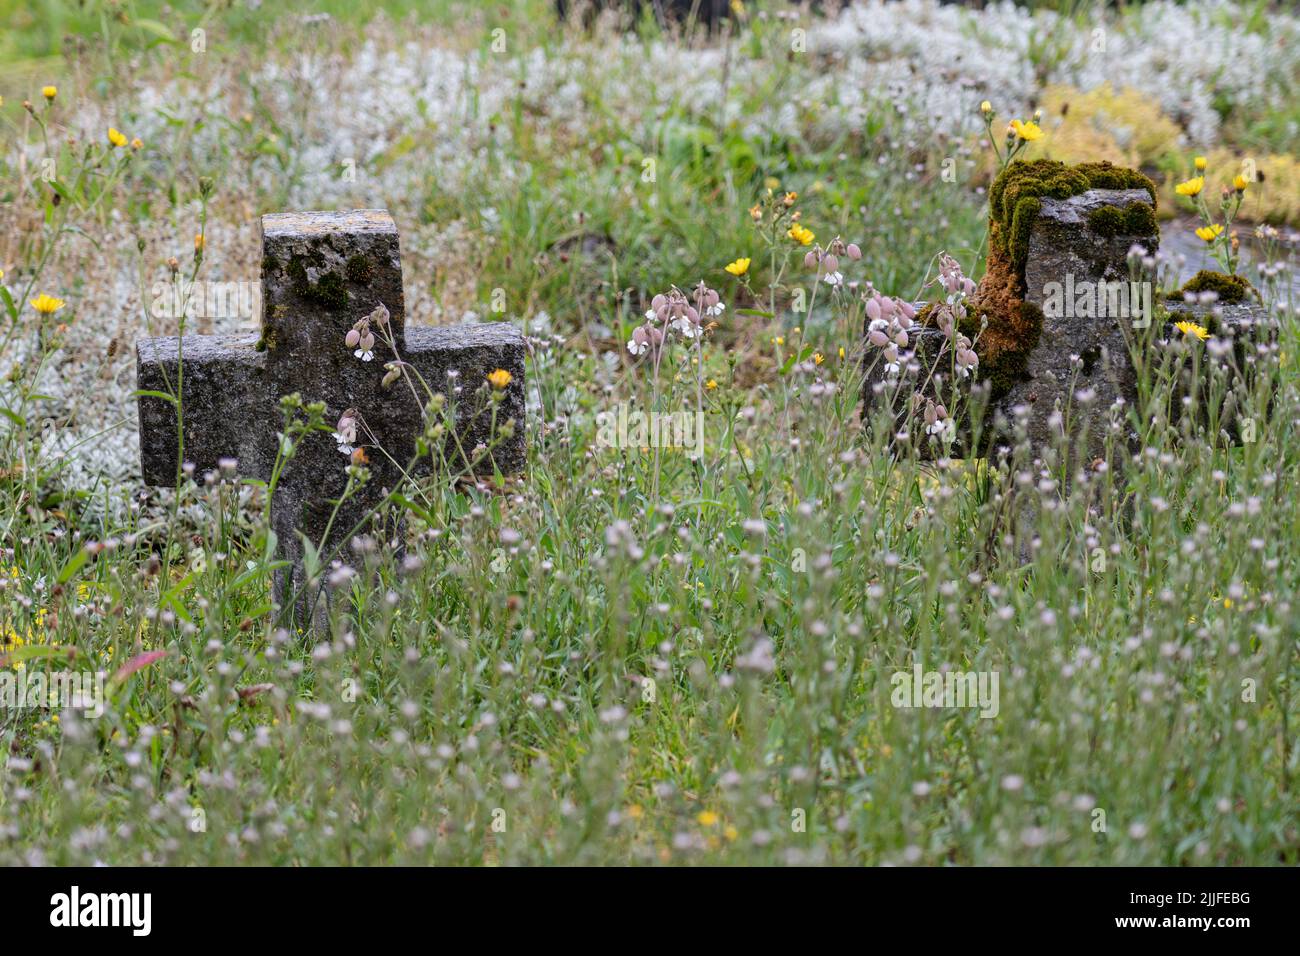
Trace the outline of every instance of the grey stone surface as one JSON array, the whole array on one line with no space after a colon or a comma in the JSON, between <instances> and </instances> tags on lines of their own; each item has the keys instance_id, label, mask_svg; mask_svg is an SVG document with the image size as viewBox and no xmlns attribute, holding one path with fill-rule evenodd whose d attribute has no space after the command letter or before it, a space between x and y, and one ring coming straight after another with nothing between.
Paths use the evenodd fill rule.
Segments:
<instances>
[{"instance_id":1,"label":"grey stone surface","mask_svg":"<svg viewBox=\"0 0 1300 956\"><path fill-rule=\"evenodd\" d=\"M1002 443L1016 420L1024 420L1031 446L1040 454L1059 437L1064 410L1071 429L1069 472L1102 456L1113 403L1120 398L1130 403L1136 398L1137 378L1130 357L1130 343L1145 338L1178 335L1171 324L1160 330L1135 328L1132 312L1115 315L1107 302L1107 314L1088 316L1050 309L1050 282L1079 291L1081 283L1129 282L1128 252L1135 242L1155 253L1159 236L1102 236L1088 226L1088 214L1104 206L1124 207L1151 199L1144 190L1093 190L1064 201L1045 199L1030 235L1025 272L1025 300L1046 310L1039 344L1029 353L1025 378L999 397L982 417L985 431L976 449L966 422L960 422L953 455L987 452L985 437ZM913 356L898 383L888 383L879 364L872 366L873 350L868 347L863 409L870 416L891 408L898 426L910 418L906 405L947 343L939 329L923 327L910 333ZM1220 332L1245 344L1273 322L1258 304L1221 305ZM1207 326L1210 307L1163 302L1176 320L1184 316ZM1076 399L1079 391L1095 393L1086 407ZM1131 443L1126 425L1119 444ZM912 436L927 453L924 436Z\"/></svg>"},{"instance_id":2,"label":"grey stone surface","mask_svg":"<svg viewBox=\"0 0 1300 956\"><path fill-rule=\"evenodd\" d=\"M1075 458L1090 461L1103 455L1111 406L1118 397L1130 402L1136 397L1136 378L1130 361L1128 344L1137 333L1132 314L1097 316L1054 314L1046 308L1039 346L1030 352L1026 379L1013 387L999 405L1005 410L1023 406L1027 411L1026 426L1032 445L1045 448L1060 430L1053 422L1068 408ZM1088 227L1088 215L1105 206L1124 208L1138 202L1152 202L1146 190L1095 190L1064 200L1045 199L1030 235L1025 269L1024 299L1043 309L1051 284L1077 289L1084 283L1129 283L1128 251L1136 242L1154 254L1159 242L1159 235L1102 236ZM1072 399L1074 392L1090 388L1097 397L1085 407Z\"/></svg>"},{"instance_id":3,"label":"grey stone surface","mask_svg":"<svg viewBox=\"0 0 1300 956\"><path fill-rule=\"evenodd\" d=\"M302 566L304 535L324 554L368 524L367 517L400 482L413 461L428 394L401 381L383 388L386 362L405 360L434 392L443 392L455 407L457 424L448 445L469 452L478 444L493 445L493 424L515 419L509 437L498 434L491 460L476 470L517 474L525 465L524 390L524 340L517 330L504 324L406 330L397 228L386 210L361 210L350 212L292 213L263 216L262 336L186 336L144 340L136 347L139 388L181 395L185 460L210 471L221 457L238 457L242 476L270 479L283 422L279 397L298 392L305 402L322 402L329 425L353 409L361 423L357 443L368 454L369 482L336 507L346 490L348 459L328 432L305 437L282 473L272 501L271 516L281 554L291 565L274 583L280 605L296 594L300 616L310 607ZM149 484L172 484L178 473L177 408L164 398L143 395L139 401L142 475ZM396 356L378 333L372 361L361 361L344 342L349 329L381 303L388 309ZM514 377L499 404L489 402L486 375L500 367ZM384 536L401 548L401 516L389 516ZM453 468L465 462L453 454Z\"/></svg>"},{"instance_id":4,"label":"grey stone surface","mask_svg":"<svg viewBox=\"0 0 1300 956\"><path fill-rule=\"evenodd\" d=\"M461 452L470 456L478 444L488 445L490 465L506 475L521 473L526 463L526 445L523 439L524 421L524 348L522 336L513 326L498 323L432 328L412 328L407 330L405 359L413 366L430 389L444 393L453 403L457 428L448 439L446 449L447 461L464 466ZM513 378L500 402L494 405L475 395L489 373L499 368L507 370ZM512 421L514 436L492 443L493 426Z\"/></svg>"},{"instance_id":5,"label":"grey stone surface","mask_svg":"<svg viewBox=\"0 0 1300 956\"><path fill-rule=\"evenodd\" d=\"M256 349L257 334L184 336L183 349L177 337L147 338L137 344L137 388L173 396L180 385L183 394L195 397L184 405L184 456L178 454L177 406L161 397L142 396L138 399L142 475L147 484L168 485L175 483L181 458L194 464L199 475L217 468L219 458L238 457L245 475L268 479L275 449L273 438L280 423L273 393L265 373L265 355Z\"/></svg>"}]
</instances>

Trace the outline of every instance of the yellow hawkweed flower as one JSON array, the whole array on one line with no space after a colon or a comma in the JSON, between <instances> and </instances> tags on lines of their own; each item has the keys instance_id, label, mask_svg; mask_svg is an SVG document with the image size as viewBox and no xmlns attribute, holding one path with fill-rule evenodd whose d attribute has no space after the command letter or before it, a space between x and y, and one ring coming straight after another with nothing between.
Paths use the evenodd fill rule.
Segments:
<instances>
[{"instance_id":1,"label":"yellow hawkweed flower","mask_svg":"<svg viewBox=\"0 0 1300 956\"><path fill-rule=\"evenodd\" d=\"M1195 169L1199 172L1204 172L1207 167L1207 159L1203 156L1197 156L1194 161Z\"/></svg>"},{"instance_id":2,"label":"yellow hawkweed flower","mask_svg":"<svg viewBox=\"0 0 1300 956\"><path fill-rule=\"evenodd\" d=\"M134 137L131 141L130 145L132 149L137 151L143 147L143 141L138 137Z\"/></svg>"},{"instance_id":3,"label":"yellow hawkweed flower","mask_svg":"<svg viewBox=\"0 0 1300 956\"><path fill-rule=\"evenodd\" d=\"M1244 193L1247 188L1249 181L1243 175L1239 174L1233 178L1233 188L1239 193Z\"/></svg>"},{"instance_id":4,"label":"yellow hawkweed flower","mask_svg":"<svg viewBox=\"0 0 1300 956\"><path fill-rule=\"evenodd\" d=\"M989 100L985 100L980 103L979 109L981 113L990 117L993 112L993 108Z\"/></svg>"},{"instance_id":5,"label":"yellow hawkweed flower","mask_svg":"<svg viewBox=\"0 0 1300 956\"><path fill-rule=\"evenodd\" d=\"M1198 176L1177 185L1175 188L1176 193L1183 196L1192 197L1199 195L1204 186L1204 177Z\"/></svg>"},{"instance_id":6,"label":"yellow hawkweed flower","mask_svg":"<svg viewBox=\"0 0 1300 956\"><path fill-rule=\"evenodd\" d=\"M512 382L512 376L510 372L506 370L498 368L487 376L487 380L491 384L493 388L500 390L504 389Z\"/></svg>"},{"instance_id":7,"label":"yellow hawkweed flower","mask_svg":"<svg viewBox=\"0 0 1300 956\"><path fill-rule=\"evenodd\" d=\"M711 811L702 811L697 816L697 821L701 826L712 827L716 825L720 819L718 813Z\"/></svg>"},{"instance_id":8,"label":"yellow hawkweed flower","mask_svg":"<svg viewBox=\"0 0 1300 956\"><path fill-rule=\"evenodd\" d=\"M787 235L789 238L805 246L809 245L814 240L815 234L810 230L800 224L796 223L788 230Z\"/></svg>"},{"instance_id":9,"label":"yellow hawkweed flower","mask_svg":"<svg viewBox=\"0 0 1300 956\"><path fill-rule=\"evenodd\" d=\"M761 220L763 214L760 204L756 204L749 209L749 213L753 221L757 222Z\"/></svg>"},{"instance_id":10,"label":"yellow hawkweed flower","mask_svg":"<svg viewBox=\"0 0 1300 956\"><path fill-rule=\"evenodd\" d=\"M846 356L846 352L845 348L841 346L838 350L838 355L839 359L843 360Z\"/></svg>"},{"instance_id":11,"label":"yellow hawkweed flower","mask_svg":"<svg viewBox=\"0 0 1300 956\"><path fill-rule=\"evenodd\" d=\"M705 384L705 388L710 391L718 389L718 383L713 379L709 379Z\"/></svg>"},{"instance_id":12,"label":"yellow hawkweed flower","mask_svg":"<svg viewBox=\"0 0 1300 956\"><path fill-rule=\"evenodd\" d=\"M204 235L200 233L195 235L194 240L194 246L195 254L197 255L203 252L206 245L206 240Z\"/></svg>"},{"instance_id":13,"label":"yellow hawkweed flower","mask_svg":"<svg viewBox=\"0 0 1300 956\"><path fill-rule=\"evenodd\" d=\"M776 336L771 339L772 344L780 346L780 345L784 345L785 340L783 336Z\"/></svg>"},{"instance_id":14,"label":"yellow hawkweed flower","mask_svg":"<svg viewBox=\"0 0 1300 956\"><path fill-rule=\"evenodd\" d=\"M115 148L119 148L127 145L128 141L125 135L116 129L111 127L108 130L107 137L111 145Z\"/></svg>"},{"instance_id":15,"label":"yellow hawkweed flower","mask_svg":"<svg viewBox=\"0 0 1300 956\"><path fill-rule=\"evenodd\" d=\"M1197 237L1208 243L1212 242L1223 232L1223 226L1218 224L1201 227L1194 230Z\"/></svg>"},{"instance_id":16,"label":"yellow hawkweed flower","mask_svg":"<svg viewBox=\"0 0 1300 956\"><path fill-rule=\"evenodd\" d=\"M787 191L782 200L787 207L792 206L797 199L798 193L794 191Z\"/></svg>"},{"instance_id":17,"label":"yellow hawkweed flower","mask_svg":"<svg viewBox=\"0 0 1300 956\"><path fill-rule=\"evenodd\" d=\"M1207 329L1194 323L1186 321L1179 321L1175 327L1185 335L1190 336L1194 336L1203 341L1209 337L1209 333Z\"/></svg>"},{"instance_id":18,"label":"yellow hawkweed flower","mask_svg":"<svg viewBox=\"0 0 1300 956\"><path fill-rule=\"evenodd\" d=\"M46 85L41 89L42 96L48 101L53 101L57 95L57 87L53 85Z\"/></svg>"},{"instance_id":19,"label":"yellow hawkweed flower","mask_svg":"<svg viewBox=\"0 0 1300 956\"><path fill-rule=\"evenodd\" d=\"M1032 142L1042 138L1044 134L1040 127L1034 122L1025 123L1017 119L1011 121L1009 128L1013 131L1018 138L1027 142Z\"/></svg>"},{"instance_id":20,"label":"yellow hawkweed flower","mask_svg":"<svg viewBox=\"0 0 1300 956\"><path fill-rule=\"evenodd\" d=\"M819 352L815 352L812 357L812 359L815 365L819 366L824 363L825 358L823 354Z\"/></svg>"},{"instance_id":21,"label":"yellow hawkweed flower","mask_svg":"<svg viewBox=\"0 0 1300 956\"><path fill-rule=\"evenodd\" d=\"M725 266L725 271L734 276L738 277L747 273L751 263L751 259L747 257L742 257L737 259Z\"/></svg>"},{"instance_id":22,"label":"yellow hawkweed flower","mask_svg":"<svg viewBox=\"0 0 1300 956\"><path fill-rule=\"evenodd\" d=\"M51 315L64 307L65 301L61 299L44 294L42 294L36 298L29 301L30 305L39 313L45 315Z\"/></svg>"}]
</instances>

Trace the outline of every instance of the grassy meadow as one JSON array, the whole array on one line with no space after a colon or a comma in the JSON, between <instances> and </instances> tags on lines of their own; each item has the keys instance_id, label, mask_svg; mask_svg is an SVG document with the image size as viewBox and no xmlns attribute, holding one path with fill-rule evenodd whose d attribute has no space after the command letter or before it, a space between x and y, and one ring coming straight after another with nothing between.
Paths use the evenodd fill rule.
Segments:
<instances>
[{"instance_id":1,"label":"grassy meadow","mask_svg":"<svg viewBox=\"0 0 1300 956\"><path fill-rule=\"evenodd\" d=\"M928 0L874 1L822 16L782 3L748 2L714 35L613 19L560 23L542 0L360 4L0 1L0 661L13 686L38 674L103 672L103 712L0 705L0 864L443 864L1264 865L1300 863L1300 380L1295 268L1300 209L1300 18L1269 2L941 6ZM404 552L367 533L322 556L317 570L335 597L327 634L285 625L268 591L275 555L265 483L227 473L157 489L140 481L134 341L181 329L154 308L159 282L259 282L258 217L271 211L387 207L400 227L408 324L508 321L527 334L527 473L471 479L443 468L394 492L410 529ZM863 328L873 290L908 302L940 299L943 253L978 280L988 251L986 199L1005 122L1041 111L1024 156L1138 166L1158 184L1165 250L1146 264L1170 290L1227 246L1197 240L1194 205L1175 191L1204 155L1207 196L1251 163L1233 240L1279 331L1244 355L1193 335L1145 342L1140 400L1116 411L1109 470L1067 475L1058 449L971 460L944 457L941 430L907 443L862 412ZM998 675L997 710L898 707L892 676L915 668ZM622 408L699 416L705 441L698 450L602 439ZM718 296L706 326L639 352L646 311L676 288L700 306ZM1213 424L1225 400L1259 420L1254 440L1235 445ZM256 314L186 317L186 334L256 330ZM804 264L812 249L840 250L836 284ZM1250 368L1250 388L1229 388L1233 361ZM1197 386L1183 403L1178 369L1191 364ZM286 425L287 441L333 422Z\"/></svg>"}]
</instances>

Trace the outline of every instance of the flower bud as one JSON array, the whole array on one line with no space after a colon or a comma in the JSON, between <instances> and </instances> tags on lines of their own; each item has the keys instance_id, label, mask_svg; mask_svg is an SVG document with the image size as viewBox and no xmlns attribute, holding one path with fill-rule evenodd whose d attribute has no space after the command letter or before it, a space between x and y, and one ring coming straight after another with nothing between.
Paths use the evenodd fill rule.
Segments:
<instances>
[{"instance_id":1,"label":"flower bud","mask_svg":"<svg viewBox=\"0 0 1300 956\"><path fill-rule=\"evenodd\" d=\"M860 247L855 243L849 243L846 250L849 258L856 261L862 259L862 253Z\"/></svg>"},{"instance_id":2,"label":"flower bud","mask_svg":"<svg viewBox=\"0 0 1300 956\"><path fill-rule=\"evenodd\" d=\"M348 348L356 348L360 340L360 334L358 330L354 328L347 332L345 339L345 343Z\"/></svg>"}]
</instances>

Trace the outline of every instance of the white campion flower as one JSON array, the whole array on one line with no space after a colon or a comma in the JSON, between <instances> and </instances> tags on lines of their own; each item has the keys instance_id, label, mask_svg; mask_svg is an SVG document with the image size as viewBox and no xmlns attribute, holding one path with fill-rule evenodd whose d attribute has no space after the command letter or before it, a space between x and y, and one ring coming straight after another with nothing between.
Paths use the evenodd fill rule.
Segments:
<instances>
[{"instance_id":1,"label":"white campion flower","mask_svg":"<svg viewBox=\"0 0 1300 956\"><path fill-rule=\"evenodd\" d=\"M350 456L354 449L357 435L357 422L354 414L350 409L340 417L332 436L337 444L337 451Z\"/></svg>"}]
</instances>

